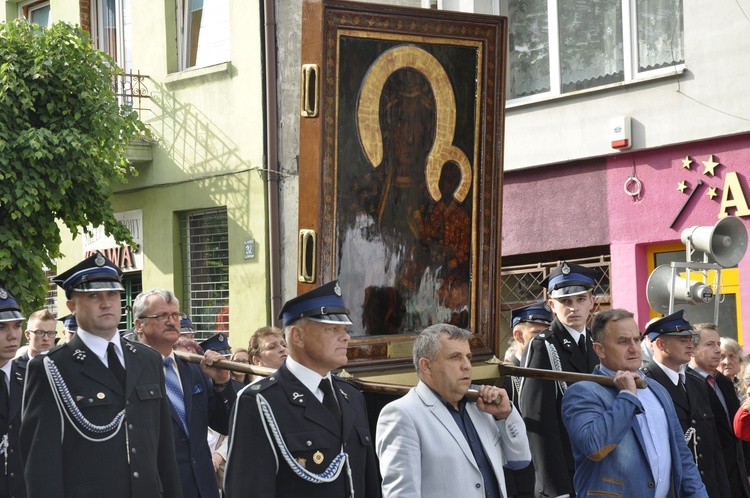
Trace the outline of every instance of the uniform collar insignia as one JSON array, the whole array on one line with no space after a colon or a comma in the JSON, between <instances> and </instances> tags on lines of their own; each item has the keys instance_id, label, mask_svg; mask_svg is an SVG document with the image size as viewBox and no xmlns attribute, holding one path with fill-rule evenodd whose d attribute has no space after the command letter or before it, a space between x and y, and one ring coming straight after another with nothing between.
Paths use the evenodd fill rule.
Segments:
<instances>
[{"instance_id":1,"label":"uniform collar insignia","mask_svg":"<svg viewBox=\"0 0 750 498\"><path fill-rule=\"evenodd\" d=\"M341 389L339 387L339 391L346 400L348 401L348 394Z\"/></svg>"},{"instance_id":2,"label":"uniform collar insignia","mask_svg":"<svg viewBox=\"0 0 750 498\"><path fill-rule=\"evenodd\" d=\"M23 385L24 381L24 378L20 371L15 371L14 374L16 380L19 384Z\"/></svg>"},{"instance_id":3,"label":"uniform collar insignia","mask_svg":"<svg viewBox=\"0 0 750 498\"><path fill-rule=\"evenodd\" d=\"M127 342L125 342L125 348L127 349L134 354L137 353L137 349L131 343Z\"/></svg>"},{"instance_id":4,"label":"uniform collar insignia","mask_svg":"<svg viewBox=\"0 0 750 498\"><path fill-rule=\"evenodd\" d=\"M293 393L292 394L292 400L299 403L300 404L305 404L304 393L295 392Z\"/></svg>"},{"instance_id":5,"label":"uniform collar insignia","mask_svg":"<svg viewBox=\"0 0 750 498\"><path fill-rule=\"evenodd\" d=\"M573 342L568 339L566 338L567 339L563 339L563 345L567 347L567 346L571 346L572 343Z\"/></svg>"},{"instance_id":6,"label":"uniform collar insignia","mask_svg":"<svg viewBox=\"0 0 750 498\"><path fill-rule=\"evenodd\" d=\"M78 362L82 364L86 357L86 352L82 350L78 349L77 348L73 354L74 359Z\"/></svg>"}]
</instances>

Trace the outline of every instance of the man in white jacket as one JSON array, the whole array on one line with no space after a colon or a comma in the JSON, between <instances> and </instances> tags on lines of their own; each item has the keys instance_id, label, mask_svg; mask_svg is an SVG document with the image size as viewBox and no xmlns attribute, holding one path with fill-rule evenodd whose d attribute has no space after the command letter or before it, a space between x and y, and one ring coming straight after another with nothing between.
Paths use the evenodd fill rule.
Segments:
<instances>
[{"instance_id":1,"label":"man in white jacket","mask_svg":"<svg viewBox=\"0 0 750 498\"><path fill-rule=\"evenodd\" d=\"M477 404L469 402L466 395L471 383L472 368L469 342L473 337L470 331L442 323L428 327L415 339L413 358L420 382L408 394L384 407L378 419L376 438L376 448L383 478L382 489L385 498L405 497L454 498L506 497L503 467L518 469L527 466L531 459L525 426L520 415L510 403L505 389L489 386L480 386Z\"/></svg>"}]
</instances>

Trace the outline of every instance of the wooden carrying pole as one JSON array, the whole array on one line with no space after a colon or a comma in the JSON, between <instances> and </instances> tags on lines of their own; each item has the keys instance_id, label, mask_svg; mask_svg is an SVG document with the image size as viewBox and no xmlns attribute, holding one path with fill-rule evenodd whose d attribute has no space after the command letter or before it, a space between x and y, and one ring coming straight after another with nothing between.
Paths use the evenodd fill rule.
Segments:
<instances>
[{"instance_id":1,"label":"wooden carrying pole","mask_svg":"<svg viewBox=\"0 0 750 498\"><path fill-rule=\"evenodd\" d=\"M599 375L567 372L539 369L526 368L503 364L498 364L499 377L511 376L535 378L544 380L572 382L587 380L611 387L615 387L613 377ZM346 379L363 391L400 396L404 395L410 390L412 386L367 381L351 377ZM276 369L225 360L212 363L214 367L255 375L270 376ZM185 361L199 364L204 356L174 350L175 355ZM639 389L647 386L645 379L638 379L635 384ZM470 401L476 402L477 392L471 391L467 395Z\"/></svg>"}]
</instances>

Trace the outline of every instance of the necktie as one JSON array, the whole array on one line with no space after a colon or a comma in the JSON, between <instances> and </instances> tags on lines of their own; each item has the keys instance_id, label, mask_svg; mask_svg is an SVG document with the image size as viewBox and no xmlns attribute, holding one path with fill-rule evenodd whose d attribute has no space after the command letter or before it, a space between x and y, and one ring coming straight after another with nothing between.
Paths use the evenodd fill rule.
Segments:
<instances>
[{"instance_id":1,"label":"necktie","mask_svg":"<svg viewBox=\"0 0 750 498\"><path fill-rule=\"evenodd\" d=\"M186 433L189 437L183 394L177 375L172 366L173 362L172 357L167 357L163 360L165 368L165 380L168 396L172 405L177 413L182 423Z\"/></svg>"},{"instance_id":2,"label":"necktie","mask_svg":"<svg viewBox=\"0 0 750 498\"><path fill-rule=\"evenodd\" d=\"M109 343L107 349L107 357L109 370L110 370L123 389L124 391L125 385L125 370L122 365L116 353L115 347L113 343Z\"/></svg>"},{"instance_id":3,"label":"necktie","mask_svg":"<svg viewBox=\"0 0 750 498\"><path fill-rule=\"evenodd\" d=\"M712 375L708 375L707 378L707 380L711 387L714 391L716 390L716 386L714 377Z\"/></svg>"},{"instance_id":4,"label":"necktie","mask_svg":"<svg viewBox=\"0 0 750 498\"><path fill-rule=\"evenodd\" d=\"M333 414L336 419L340 421L341 417L341 412L332 389L331 382L327 378L323 378L319 385L319 387L324 394L323 401L323 405Z\"/></svg>"},{"instance_id":5,"label":"necktie","mask_svg":"<svg viewBox=\"0 0 750 498\"><path fill-rule=\"evenodd\" d=\"M586 337L584 334L580 334L578 342L578 346L581 351L584 355L585 357L586 353Z\"/></svg>"}]
</instances>

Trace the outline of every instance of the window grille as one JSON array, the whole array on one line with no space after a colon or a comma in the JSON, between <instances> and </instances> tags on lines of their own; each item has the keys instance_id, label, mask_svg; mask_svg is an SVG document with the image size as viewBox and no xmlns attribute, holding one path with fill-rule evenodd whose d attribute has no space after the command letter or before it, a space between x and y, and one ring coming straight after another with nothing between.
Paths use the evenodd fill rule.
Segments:
<instances>
[{"instance_id":1,"label":"window grille","mask_svg":"<svg viewBox=\"0 0 750 498\"><path fill-rule=\"evenodd\" d=\"M54 315L58 317L57 289L57 285L50 280L57 274L56 270L50 270L45 267L44 271L46 276L48 280L48 289L45 295L45 307Z\"/></svg>"},{"instance_id":2,"label":"window grille","mask_svg":"<svg viewBox=\"0 0 750 498\"><path fill-rule=\"evenodd\" d=\"M121 320L118 326L118 330L129 332L134 326L134 318L132 315L132 304L136 297L143 289L141 272L124 273L122 281L125 291L121 293Z\"/></svg>"},{"instance_id":3,"label":"window grille","mask_svg":"<svg viewBox=\"0 0 750 498\"><path fill-rule=\"evenodd\" d=\"M182 310L188 314L196 331L196 340L204 339L218 332L228 332L229 273L228 222L226 207L220 209L186 213L181 215L181 245L184 278Z\"/></svg>"}]
</instances>

